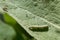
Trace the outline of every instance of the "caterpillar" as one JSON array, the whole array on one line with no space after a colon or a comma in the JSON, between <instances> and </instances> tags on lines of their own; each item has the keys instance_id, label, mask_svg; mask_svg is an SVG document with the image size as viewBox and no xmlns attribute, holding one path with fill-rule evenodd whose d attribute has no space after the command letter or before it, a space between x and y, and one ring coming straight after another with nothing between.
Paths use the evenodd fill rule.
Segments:
<instances>
[{"instance_id":1,"label":"caterpillar","mask_svg":"<svg viewBox=\"0 0 60 40\"><path fill-rule=\"evenodd\" d=\"M49 28L48 25L44 25L40 26L36 25L34 25L28 28L33 31L42 31L40 32L44 31L48 31Z\"/></svg>"}]
</instances>

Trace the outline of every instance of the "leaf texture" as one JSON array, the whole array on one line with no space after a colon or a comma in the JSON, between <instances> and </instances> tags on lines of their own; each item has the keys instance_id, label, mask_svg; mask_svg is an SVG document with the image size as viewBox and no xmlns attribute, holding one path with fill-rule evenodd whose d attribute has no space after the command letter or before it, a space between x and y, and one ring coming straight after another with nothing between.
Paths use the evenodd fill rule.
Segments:
<instances>
[{"instance_id":1,"label":"leaf texture","mask_svg":"<svg viewBox=\"0 0 60 40\"><path fill-rule=\"evenodd\" d=\"M60 39L60 35L59 32L56 32L56 28L58 28L60 30L60 27L59 26L60 23L59 23L60 21L59 21L60 18L59 17L60 14L59 13L58 5L59 4L58 1L52 2L52 3L46 5L47 4L41 3L42 1L36 1L36 2L33 2L32 0L31 1L28 0L28 1L24 0L21 1L21 0L19 0L17 1L17 0L14 1L14 0L6 0L5 2L2 2L2 4L8 5L8 13L10 16L13 17L32 37L36 38L37 40L59 40ZM31 27L31 25L48 25L49 26L49 31L48 32L33 32L33 31L29 30L29 27ZM36 3L38 4L38 6L35 6ZM1 7L5 5L1 5ZM56 2L58 3L58 4L56 4ZM39 3L41 6L39 6ZM10 2L8 3L8 2ZM29 10L27 11L27 10ZM33 13L35 13L33 14ZM34 14L36 14L34 15ZM36 16L36 15L38 15ZM40 4L41 3L41 4ZM57 5L57 6L56 6ZM29 12L30 11L30 12ZM48 20L48 21L47 21Z\"/></svg>"}]
</instances>

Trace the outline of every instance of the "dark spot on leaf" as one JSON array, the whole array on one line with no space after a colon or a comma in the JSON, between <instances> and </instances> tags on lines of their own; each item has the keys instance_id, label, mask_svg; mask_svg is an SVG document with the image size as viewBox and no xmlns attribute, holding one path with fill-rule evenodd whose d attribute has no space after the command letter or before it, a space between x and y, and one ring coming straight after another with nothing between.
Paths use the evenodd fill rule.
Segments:
<instances>
[{"instance_id":1,"label":"dark spot on leaf","mask_svg":"<svg viewBox=\"0 0 60 40\"><path fill-rule=\"evenodd\" d=\"M3 10L7 12L7 9L8 5L5 5L3 8Z\"/></svg>"},{"instance_id":2,"label":"dark spot on leaf","mask_svg":"<svg viewBox=\"0 0 60 40\"><path fill-rule=\"evenodd\" d=\"M39 5L37 4L36 2L34 5L35 7Z\"/></svg>"},{"instance_id":3,"label":"dark spot on leaf","mask_svg":"<svg viewBox=\"0 0 60 40\"><path fill-rule=\"evenodd\" d=\"M7 11L7 8L3 8L4 11Z\"/></svg>"}]
</instances>

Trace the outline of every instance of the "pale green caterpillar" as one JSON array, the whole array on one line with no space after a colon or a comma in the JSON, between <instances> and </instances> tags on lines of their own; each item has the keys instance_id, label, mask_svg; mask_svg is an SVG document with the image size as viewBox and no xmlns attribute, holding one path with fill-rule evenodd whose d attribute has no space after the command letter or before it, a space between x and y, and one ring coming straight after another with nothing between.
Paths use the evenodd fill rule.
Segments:
<instances>
[{"instance_id":1,"label":"pale green caterpillar","mask_svg":"<svg viewBox=\"0 0 60 40\"><path fill-rule=\"evenodd\" d=\"M39 25L34 25L28 28L33 31L42 31L40 32L44 31L48 31L49 28L48 25L44 25L40 26L41 25L37 26Z\"/></svg>"}]
</instances>

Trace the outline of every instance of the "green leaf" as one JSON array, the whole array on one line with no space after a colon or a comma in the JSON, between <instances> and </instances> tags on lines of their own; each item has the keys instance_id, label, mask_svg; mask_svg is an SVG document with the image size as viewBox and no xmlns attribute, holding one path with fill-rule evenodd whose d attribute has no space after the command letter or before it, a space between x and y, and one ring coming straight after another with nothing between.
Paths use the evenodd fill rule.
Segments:
<instances>
[{"instance_id":1,"label":"green leaf","mask_svg":"<svg viewBox=\"0 0 60 40\"><path fill-rule=\"evenodd\" d=\"M59 27L58 26L50 22L49 22L46 20L38 16L34 15L28 11L21 8L16 8L18 9L14 9L8 10L8 14L14 18L26 31L33 37L38 40L41 40L39 39L44 40L59 40L59 34L57 34L57 32L55 30L54 26L57 27L55 26ZM33 25L48 25L49 27L49 31L47 32L32 32L34 31L29 30L29 26L30 27ZM57 36L57 37L56 38L56 36Z\"/></svg>"},{"instance_id":2,"label":"green leaf","mask_svg":"<svg viewBox=\"0 0 60 40\"><path fill-rule=\"evenodd\" d=\"M32 0L27 0L27 1L26 0L7 0L1 4L3 4L5 3L5 5L8 5L8 8L9 10L8 10L8 15L9 15L12 17L19 23L19 25L21 25L21 27L23 27L25 29L25 31L27 31L27 33L29 33L30 35L38 40L59 40L60 39L60 35L59 32L56 32L57 30L55 29L55 26L56 28L59 28L60 31L60 27L58 25L60 25L60 21L59 20L60 20L60 17L59 16L60 16L60 11L59 11L59 8L57 4L55 4L56 1L53 2L48 4L45 4L40 1L33 2ZM33 32L33 31L29 30L29 27L31 27L31 25L48 25L49 26L49 31L48 32ZM34 6L35 3L37 3L38 6ZM34 13L35 15L31 14ZM27 10L24 10L24 9L27 9ZM58 4L60 4L59 2ZM41 17L43 17L42 19ZM29 11L26 11L29 10ZM29 13L32 12L32 13ZM35 16L38 15L38 16ZM46 6L46 5L48 5ZM55 5L53 6L53 5ZM51 8L53 8L51 9ZM45 20L45 19L47 19ZM47 20L49 20L47 21ZM3 5L4 6L4 5ZM56 6L57 5L57 6ZM22 8L23 8L23 9ZM29 11L30 11L30 12ZM39 17L40 16L40 17Z\"/></svg>"},{"instance_id":3,"label":"green leaf","mask_svg":"<svg viewBox=\"0 0 60 40\"><path fill-rule=\"evenodd\" d=\"M16 20L15 20L10 16L6 13L3 14L5 22L8 24L9 24L13 26L16 24Z\"/></svg>"}]
</instances>

